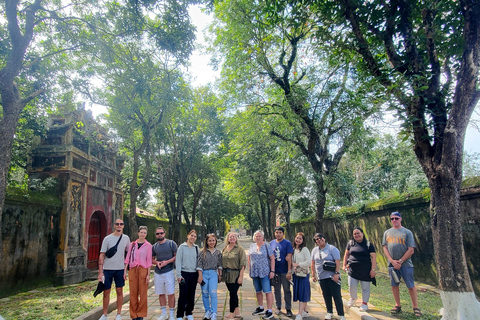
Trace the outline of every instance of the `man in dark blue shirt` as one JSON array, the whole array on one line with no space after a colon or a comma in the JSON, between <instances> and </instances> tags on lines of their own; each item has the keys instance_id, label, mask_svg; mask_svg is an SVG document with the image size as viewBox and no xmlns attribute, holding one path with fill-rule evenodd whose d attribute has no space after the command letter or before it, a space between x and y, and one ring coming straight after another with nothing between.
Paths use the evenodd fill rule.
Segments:
<instances>
[{"instance_id":1,"label":"man in dark blue shirt","mask_svg":"<svg viewBox=\"0 0 480 320\"><path fill-rule=\"evenodd\" d=\"M275 240L270 241L270 245L274 253L275 259L275 273L278 277L278 281L274 287L274 291L277 310L276 311L277 315L281 313L281 307L282 303L281 294L281 288L283 287L286 310L286 314L289 318L293 316L291 309L292 299L290 287L290 282L292 275L291 263L293 251L292 243L284 238L284 228L278 225L275 229Z\"/></svg>"}]
</instances>

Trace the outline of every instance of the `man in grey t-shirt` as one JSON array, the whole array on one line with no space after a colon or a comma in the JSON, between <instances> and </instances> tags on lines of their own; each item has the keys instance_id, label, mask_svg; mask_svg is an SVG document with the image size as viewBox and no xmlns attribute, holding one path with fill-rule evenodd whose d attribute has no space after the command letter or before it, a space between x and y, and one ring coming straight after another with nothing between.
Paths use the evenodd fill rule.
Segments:
<instances>
[{"instance_id":1,"label":"man in grey t-shirt","mask_svg":"<svg viewBox=\"0 0 480 320\"><path fill-rule=\"evenodd\" d=\"M392 292L395 300L396 305L391 311L392 314L397 314L401 312L401 307L399 289L399 279L403 277L410 294L414 313L415 316L421 316L421 312L417 303L417 290L414 283L414 278L413 271L414 269L411 257L414 253L415 244L412 232L401 225L402 219L400 212L393 212L390 216L392 227L384 232L382 244L384 253L389 263L389 272L391 279Z\"/></svg>"},{"instance_id":2,"label":"man in grey t-shirt","mask_svg":"<svg viewBox=\"0 0 480 320\"><path fill-rule=\"evenodd\" d=\"M114 231L113 233L104 238L100 251L98 280L104 282L103 301L103 314L99 320L107 320L108 307L110 300L111 285L114 279L115 282L117 296L117 313L116 320L121 320L121 313L123 302L123 286L125 285L124 272L124 265L125 253L129 247L130 241L129 237L123 234L124 222L121 218L115 221ZM110 258L106 257L107 250L115 246L118 242L116 253Z\"/></svg>"},{"instance_id":3,"label":"man in grey t-shirt","mask_svg":"<svg viewBox=\"0 0 480 320\"><path fill-rule=\"evenodd\" d=\"M155 289L155 293L159 295L159 301L161 308L161 315L157 320L168 320L166 319L174 320L176 319L174 314L175 304L175 298L174 294L175 286L174 264L176 259L177 245L173 240L166 239L165 229L160 226L156 230L156 237L157 241L152 248L153 259L152 260L155 267L154 279ZM167 297L168 297L169 312L171 316L168 316L166 311Z\"/></svg>"}]
</instances>

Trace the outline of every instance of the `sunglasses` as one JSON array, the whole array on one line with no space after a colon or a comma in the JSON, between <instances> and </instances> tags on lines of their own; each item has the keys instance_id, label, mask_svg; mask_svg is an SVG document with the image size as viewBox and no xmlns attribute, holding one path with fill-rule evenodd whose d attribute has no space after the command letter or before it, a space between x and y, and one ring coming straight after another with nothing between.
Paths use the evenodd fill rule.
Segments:
<instances>
[{"instance_id":1,"label":"sunglasses","mask_svg":"<svg viewBox=\"0 0 480 320\"><path fill-rule=\"evenodd\" d=\"M116 226L120 226L125 224L124 223L115 223Z\"/></svg>"},{"instance_id":2,"label":"sunglasses","mask_svg":"<svg viewBox=\"0 0 480 320\"><path fill-rule=\"evenodd\" d=\"M166 233L164 232L160 232L156 233L156 235L161 235Z\"/></svg>"},{"instance_id":3,"label":"sunglasses","mask_svg":"<svg viewBox=\"0 0 480 320\"><path fill-rule=\"evenodd\" d=\"M322 239L323 238L316 238L313 240L318 241Z\"/></svg>"},{"instance_id":4,"label":"sunglasses","mask_svg":"<svg viewBox=\"0 0 480 320\"><path fill-rule=\"evenodd\" d=\"M395 220L399 220L401 218L396 217L393 217L392 216L391 221Z\"/></svg>"}]
</instances>

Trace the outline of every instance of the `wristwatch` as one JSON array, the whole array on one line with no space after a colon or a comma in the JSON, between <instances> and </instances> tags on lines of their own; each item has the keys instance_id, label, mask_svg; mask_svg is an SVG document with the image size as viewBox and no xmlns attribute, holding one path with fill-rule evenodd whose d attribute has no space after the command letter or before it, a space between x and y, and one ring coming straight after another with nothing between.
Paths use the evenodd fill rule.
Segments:
<instances>
[{"instance_id":1,"label":"wristwatch","mask_svg":"<svg viewBox=\"0 0 480 320\"><path fill-rule=\"evenodd\" d=\"M401 263L403 263L403 260L401 259L397 260Z\"/></svg>"},{"instance_id":2,"label":"wristwatch","mask_svg":"<svg viewBox=\"0 0 480 320\"><path fill-rule=\"evenodd\" d=\"M339 271L335 271L335 274L340 274L340 272Z\"/></svg>"}]
</instances>

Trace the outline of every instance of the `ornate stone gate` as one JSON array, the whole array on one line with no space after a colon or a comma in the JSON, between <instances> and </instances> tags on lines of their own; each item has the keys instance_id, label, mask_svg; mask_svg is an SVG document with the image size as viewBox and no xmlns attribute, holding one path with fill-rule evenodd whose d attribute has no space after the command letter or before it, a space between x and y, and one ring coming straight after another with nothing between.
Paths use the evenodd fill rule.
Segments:
<instances>
[{"instance_id":1,"label":"ornate stone gate","mask_svg":"<svg viewBox=\"0 0 480 320\"><path fill-rule=\"evenodd\" d=\"M98 266L98 255L103 238L112 231L114 220L122 216L123 206L123 193L119 186L121 178L119 173L123 166L123 159L118 158L116 147L108 138L107 131L95 122L90 112L85 111L81 104L76 110L63 116L50 116L47 135L43 138L37 137L30 161L29 168L29 175L32 181L53 177L58 180L58 193L62 200L63 206L59 224L60 234L59 246L56 258L56 278L55 283L59 285L80 282L87 278L89 269L96 270Z\"/></svg>"}]
</instances>

